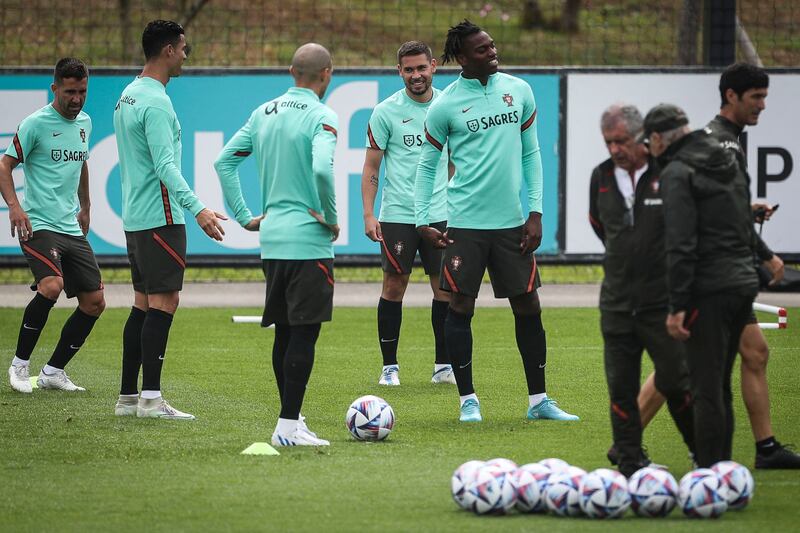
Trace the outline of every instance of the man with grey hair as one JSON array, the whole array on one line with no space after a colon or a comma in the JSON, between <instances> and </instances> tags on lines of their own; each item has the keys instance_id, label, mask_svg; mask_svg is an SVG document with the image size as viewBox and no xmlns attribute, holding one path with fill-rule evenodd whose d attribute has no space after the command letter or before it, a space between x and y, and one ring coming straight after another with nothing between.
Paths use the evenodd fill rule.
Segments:
<instances>
[{"instance_id":1,"label":"man with grey hair","mask_svg":"<svg viewBox=\"0 0 800 533\"><path fill-rule=\"evenodd\" d=\"M659 104L646 115L641 139L649 143L651 153L658 158L663 171L669 313L666 322L669 334L686 345L694 411L696 450L695 459L699 467L709 467L718 461L731 459L733 430L733 413L731 387L731 373L741 334L752 310L752 303L758 290L758 281L752 261L755 242L750 202L749 181L732 152L722 147L709 128L690 133L687 116L681 109L669 104Z\"/></svg>"},{"instance_id":2,"label":"man with grey hair","mask_svg":"<svg viewBox=\"0 0 800 533\"><path fill-rule=\"evenodd\" d=\"M655 162L649 157L646 147L635 140L643 128L643 120L637 108L631 105L612 105L603 113L600 124L603 137L611 157L593 169L590 186L590 223L606 249L603 264L605 274L600 297L601 329L604 340L604 360L610 400L610 413L614 442L608 456L627 477L651 462L642 449L642 429L637 399L639 393L642 353L646 349L655 366L657 387L667 398L670 412L688 447L693 449L693 432L692 411L689 405L689 381L684 349L680 343L669 336L664 327L667 311L663 210L663 204Z\"/></svg>"}]
</instances>

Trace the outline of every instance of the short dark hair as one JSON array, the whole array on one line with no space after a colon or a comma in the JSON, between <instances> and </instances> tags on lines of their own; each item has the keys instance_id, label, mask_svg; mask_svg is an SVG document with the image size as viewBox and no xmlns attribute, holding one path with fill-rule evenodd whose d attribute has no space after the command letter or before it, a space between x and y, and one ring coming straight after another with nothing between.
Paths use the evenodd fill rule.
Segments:
<instances>
[{"instance_id":1,"label":"short dark hair","mask_svg":"<svg viewBox=\"0 0 800 533\"><path fill-rule=\"evenodd\" d=\"M763 68L744 62L738 62L727 67L723 72L720 78L719 88L721 99L721 107L727 105L726 93L728 89L732 89L740 98L747 90L754 89L768 88L769 84L769 76Z\"/></svg>"},{"instance_id":2,"label":"short dark hair","mask_svg":"<svg viewBox=\"0 0 800 533\"><path fill-rule=\"evenodd\" d=\"M432 60L432 51L428 45L421 41L408 41L400 46L397 53L398 63L400 63L403 57L420 55L424 54L427 58L429 62Z\"/></svg>"},{"instance_id":3,"label":"short dark hair","mask_svg":"<svg viewBox=\"0 0 800 533\"><path fill-rule=\"evenodd\" d=\"M148 60L159 55L162 49L169 44L176 46L180 40L180 36L185 34L183 27L176 22L163 20L154 20L147 24L142 35L142 46L146 60Z\"/></svg>"},{"instance_id":4,"label":"short dark hair","mask_svg":"<svg viewBox=\"0 0 800 533\"><path fill-rule=\"evenodd\" d=\"M447 35L442 58L444 64L445 63L456 61L456 56L460 54L463 44L463 40L470 35L484 31L480 27L465 19L463 21L449 29Z\"/></svg>"},{"instance_id":5,"label":"short dark hair","mask_svg":"<svg viewBox=\"0 0 800 533\"><path fill-rule=\"evenodd\" d=\"M89 77L88 69L82 61L78 59L69 57L66 57L59 60L56 65L54 71L54 83L60 85L65 78L73 78L79 80Z\"/></svg>"}]
</instances>

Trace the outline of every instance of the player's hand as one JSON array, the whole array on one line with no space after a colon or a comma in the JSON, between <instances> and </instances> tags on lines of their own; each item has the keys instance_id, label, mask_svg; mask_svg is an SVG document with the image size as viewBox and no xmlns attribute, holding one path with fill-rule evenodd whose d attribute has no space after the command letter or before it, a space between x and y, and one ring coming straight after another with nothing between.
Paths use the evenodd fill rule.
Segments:
<instances>
[{"instance_id":1,"label":"player's hand","mask_svg":"<svg viewBox=\"0 0 800 533\"><path fill-rule=\"evenodd\" d=\"M89 208L81 208L78 213L76 217L82 232L84 236L88 235L89 228L90 224L90 212Z\"/></svg>"},{"instance_id":2,"label":"player's hand","mask_svg":"<svg viewBox=\"0 0 800 533\"><path fill-rule=\"evenodd\" d=\"M224 230L219 220L228 220L228 217L224 215L206 208L205 208L197 214L196 219L197 223L210 238L218 241L222 241L225 234Z\"/></svg>"},{"instance_id":3,"label":"player's hand","mask_svg":"<svg viewBox=\"0 0 800 533\"><path fill-rule=\"evenodd\" d=\"M681 341L686 341L691 335L690 331L684 327L685 314L684 310L680 312L669 314L666 320L666 327L669 334L671 336L675 339Z\"/></svg>"},{"instance_id":4,"label":"player's hand","mask_svg":"<svg viewBox=\"0 0 800 533\"><path fill-rule=\"evenodd\" d=\"M523 233L520 245L521 254L526 255L533 252L540 246L542 237L542 230L541 213L531 212L523 227Z\"/></svg>"},{"instance_id":5,"label":"player's hand","mask_svg":"<svg viewBox=\"0 0 800 533\"><path fill-rule=\"evenodd\" d=\"M764 262L765 267L769 270L772 275L772 278L768 284L769 286L773 286L780 282L784 277L784 263L780 257L775 253L772 258L768 261Z\"/></svg>"},{"instance_id":6,"label":"player's hand","mask_svg":"<svg viewBox=\"0 0 800 533\"><path fill-rule=\"evenodd\" d=\"M375 242L382 241L382 231L380 223L374 215L365 215L364 218L365 231L365 235L371 240Z\"/></svg>"},{"instance_id":7,"label":"player's hand","mask_svg":"<svg viewBox=\"0 0 800 533\"><path fill-rule=\"evenodd\" d=\"M321 214L310 208L309 207L308 211L319 223L327 227L331 231L332 235L331 241L335 241L338 239L340 232L340 227L336 224L329 224L324 218Z\"/></svg>"},{"instance_id":8,"label":"player's hand","mask_svg":"<svg viewBox=\"0 0 800 533\"><path fill-rule=\"evenodd\" d=\"M775 211L776 207L768 204L758 203L752 203L752 210L754 215L754 219L756 223L762 223L765 221L769 220Z\"/></svg>"},{"instance_id":9,"label":"player's hand","mask_svg":"<svg viewBox=\"0 0 800 533\"><path fill-rule=\"evenodd\" d=\"M417 228L418 234L436 248L443 249L454 242L453 240L449 239L446 231L442 232L431 226L421 226Z\"/></svg>"},{"instance_id":10,"label":"player's hand","mask_svg":"<svg viewBox=\"0 0 800 533\"><path fill-rule=\"evenodd\" d=\"M33 233L30 221L28 216L22 208L18 204L13 207L9 208L9 213L11 236L15 238L15 231L20 241L26 241L33 237Z\"/></svg>"},{"instance_id":11,"label":"player's hand","mask_svg":"<svg viewBox=\"0 0 800 533\"><path fill-rule=\"evenodd\" d=\"M260 230L260 225L262 220L264 219L265 215L262 214L261 216L255 217L250 220L247 224L243 226L245 230L255 232Z\"/></svg>"}]
</instances>

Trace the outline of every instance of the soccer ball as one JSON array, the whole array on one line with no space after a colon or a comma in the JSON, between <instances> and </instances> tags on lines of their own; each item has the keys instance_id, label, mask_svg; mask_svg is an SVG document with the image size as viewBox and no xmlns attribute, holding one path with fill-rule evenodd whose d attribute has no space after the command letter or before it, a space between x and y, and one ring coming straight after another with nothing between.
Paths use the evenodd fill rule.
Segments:
<instances>
[{"instance_id":1,"label":"soccer ball","mask_svg":"<svg viewBox=\"0 0 800 533\"><path fill-rule=\"evenodd\" d=\"M545 499L548 509L560 516L577 516L581 515L579 486L586 473L583 469L573 466L569 466L566 471L552 473L548 480L545 495Z\"/></svg>"},{"instance_id":2,"label":"soccer ball","mask_svg":"<svg viewBox=\"0 0 800 533\"><path fill-rule=\"evenodd\" d=\"M472 460L461 465L456 469L451 478L451 490L454 501L463 509L470 509L474 500L472 494L469 490L469 485L474 482L477 470L485 464L482 461Z\"/></svg>"},{"instance_id":3,"label":"soccer ball","mask_svg":"<svg viewBox=\"0 0 800 533\"><path fill-rule=\"evenodd\" d=\"M727 488L723 481L713 470L706 468L700 468L684 475L679 484L678 504L687 516L695 518L716 518L723 514L728 508L727 497Z\"/></svg>"},{"instance_id":4,"label":"soccer ball","mask_svg":"<svg viewBox=\"0 0 800 533\"><path fill-rule=\"evenodd\" d=\"M545 466L553 473L564 472L568 469L570 465L565 461L561 459L555 458L547 458L538 462Z\"/></svg>"},{"instance_id":5,"label":"soccer ball","mask_svg":"<svg viewBox=\"0 0 800 533\"><path fill-rule=\"evenodd\" d=\"M516 491L511 474L507 474L502 468L492 465L485 465L477 469L474 481L467 487L470 494L472 510L477 514L503 514L513 508L516 502Z\"/></svg>"},{"instance_id":6,"label":"soccer ball","mask_svg":"<svg viewBox=\"0 0 800 533\"><path fill-rule=\"evenodd\" d=\"M366 395L354 400L348 409L345 420L347 428L356 439L364 441L378 441L387 438L393 427L395 420L394 412L389 404L381 398L371 395Z\"/></svg>"},{"instance_id":7,"label":"soccer ball","mask_svg":"<svg viewBox=\"0 0 800 533\"><path fill-rule=\"evenodd\" d=\"M497 458L486 461L486 465L496 466L500 468L507 473L511 473L517 470L518 466L514 461L508 459L502 458Z\"/></svg>"},{"instance_id":8,"label":"soccer ball","mask_svg":"<svg viewBox=\"0 0 800 533\"><path fill-rule=\"evenodd\" d=\"M752 498L754 490L754 480L749 470L744 466L733 461L721 461L712 466L712 470L718 475L726 486L728 492L727 497L728 509L739 510L747 506Z\"/></svg>"},{"instance_id":9,"label":"soccer ball","mask_svg":"<svg viewBox=\"0 0 800 533\"><path fill-rule=\"evenodd\" d=\"M616 471L604 468L600 468L593 471L584 476L579 486L580 500L580 508L588 516L592 518L617 518L622 516L630 505L631 500L628 491L628 484L626 479L623 475Z\"/></svg>"},{"instance_id":10,"label":"soccer ball","mask_svg":"<svg viewBox=\"0 0 800 533\"><path fill-rule=\"evenodd\" d=\"M515 474L515 483L517 490L517 499L516 508L520 511L525 513L540 512L546 511L547 507L544 498L548 478L550 477L551 473L550 469L539 463L529 463L518 468Z\"/></svg>"},{"instance_id":11,"label":"soccer ball","mask_svg":"<svg viewBox=\"0 0 800 533\"><path fill-rule=\"evenodd\" d=\"M644 467L634 473L628 481L629 492L631 499L631 507L637 515L645 517L665 517L673 510L677 502L678 490L678 484L674 477L666 470L649 467Z\"/></svg>"}]
</instances>

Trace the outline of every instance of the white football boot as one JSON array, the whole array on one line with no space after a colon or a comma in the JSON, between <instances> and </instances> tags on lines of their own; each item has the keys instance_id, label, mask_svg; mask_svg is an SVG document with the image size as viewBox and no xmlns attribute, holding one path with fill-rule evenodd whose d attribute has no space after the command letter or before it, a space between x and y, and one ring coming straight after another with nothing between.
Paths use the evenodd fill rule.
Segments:
<instances>
[{"instance_id":1,"label":"white football boot","mask_svg":"<svg viewBox=\"0 0 800 533\"><path fill-rule=\"evenodd\" d=\"M85 391L85 388L75 385L66 374L64 370L59 370L51 375L45 374L43 370L39 374L37 381L38 388L45 389L71 391Z\"/></svg>"},{"instance_id":2,"label":"white football boot","mask_svg":"<svg viewBox=\"0 0 800 533\"><path fill-rule=\"evenodd\" d=\"M140 398L138 401L136 416L142 418L156 418L172 420L195 420L195 416L191 414L182 412L172 407L161 397L153 399L148 399Z\"/></svg>"},{"instance_id":3,"label":"white football boot","mask_svg":"<svg viewBox=\"0 0 800 533\"><path fill-rule=\"evenodd\" d=\"M120 395L114 409L114 414L117 416L136 416L137 414L139 400L138 395Z\"/></svg>"},{"instance_id":4,"label":"white football boot","mask_svg":"<svg viewBox=\"0 0 800 533\"><path fill-rule=\"evenodd\" d=\"M32 387L29 376L29 369L28 365L10 365L8 372L10 386L15 390L22 393L32 393Z\"/></svg>"},{"instance_id":5,"label":"white football boot","mask_svg":"<svg viewBox=\"0 0 800 533\"><path fill-rule=\"evenodd\" d=\"M378 383L379 385L392 386L400 386L399 373L399 365L388 365L383 367L382 373Z\"/></svg>"},{"instance_id":6,"label":"white football boot","mask_svg":"<svg viewBox=\"0 0 800 533\"><path fill-rule=\"evenodd\" d=\"M282 435L277 432L277 430L272 434L271 441L272 445L277 447L288 446L329 446L330 442L312 435L310 432L305 431L298 426L291 434L286 435Z\"/></svg>"},{"instance_id":7,"label":"white football boot","mask_svg":"<svg viewBox=\"0 0 800 533\"><path fill-rule=\"evenodd\" d=\"M435 384L456 384L456 380L451 365L447 365L442 368L438 370L434 370L432 375L431 382Z\"/></svg>"}]
</instances>

